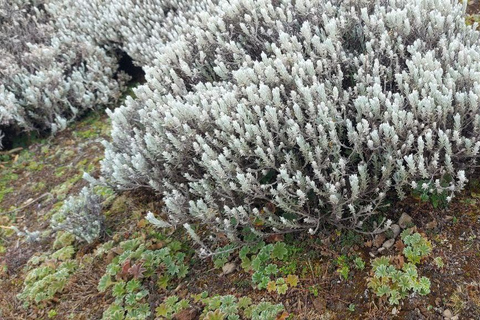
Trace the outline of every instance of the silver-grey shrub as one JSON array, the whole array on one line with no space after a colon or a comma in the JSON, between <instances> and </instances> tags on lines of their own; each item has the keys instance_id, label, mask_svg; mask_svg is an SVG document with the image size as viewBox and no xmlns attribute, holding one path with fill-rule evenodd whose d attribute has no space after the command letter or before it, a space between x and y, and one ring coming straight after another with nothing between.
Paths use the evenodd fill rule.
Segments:
<instances>
[{"instance_id":1,"label":"silver-grey shrub","mask_svg":"<svg viewBox=\"0 0 480 320\"><path fill-rule=\"evenodd\" d=\"M170 41L176 38L194 25L201 23L200 17L195 13L214 8L216 1L194 0L147 0L143 1L127 0L64 0L51 2L48 9L58 16L64 17L62 23L66 28L85 35L101 45L114 49L120 49L131 57L136 65L143 66L151 66L160 48Z\"/></svg>"},{"instance_id":2,"label":"silver-grey shrub","mask_svg":"<svg viewBox=\"0 0 480 320\"><path fill-rule=\"evenodd\" d=\"M91 243L98 238L99 238L104 230L104 216L102 212L102 203L104 199L95 193L92 188L84 187L78 195L69 197L64 203L60 210L52 216L51 223L52 229L56 231L66 231L76 236L77 239Z\"/></svg>"},{"instance_id":3,"label":"silver-grey shrub","mask_svg":"<svg viewBox=\"0 0 480 320\"><path fill-rule=\"evenodd\" d=\"M110 113L112 120L112 141L107 143L102 167L104 179L119 189L150 188L162 195L170 224L186 224L197 220L235 239L236 231L245 227L282 232L306 230L314 234L325 222L361 229L365 220L373 214L388 194L394 191L402 198L408 188L422 188L427 192L446 192L449 198L466 184L466 170L476 164L480 143L480 33L464 23L464 7L455 0L257 0L221 0L216 7L198 13L200 24L177 28L175 39L157 50L157 59L147 71L147 83L136 91L137 99L128 99L123 106Z\"/></svg>"},{"instance_id":4,"label":"silver-grey shrub","mask_svg":"<svg viewBox=\"0 0 480 320\"><path fill-rule=\"evenodd\" d=\"M66 28L64 21L68 17L56 15L48 9L45 1L0 0L0 138L2 129L9 128L9 132L37 130L49 130L53 132L63 129L70 120L74 119L87 110L111 105L117 101L120 96L125 77L120 73L116 78L117 64L116 58L92 41L85 35Z\"/></svg>"}]
</instances>

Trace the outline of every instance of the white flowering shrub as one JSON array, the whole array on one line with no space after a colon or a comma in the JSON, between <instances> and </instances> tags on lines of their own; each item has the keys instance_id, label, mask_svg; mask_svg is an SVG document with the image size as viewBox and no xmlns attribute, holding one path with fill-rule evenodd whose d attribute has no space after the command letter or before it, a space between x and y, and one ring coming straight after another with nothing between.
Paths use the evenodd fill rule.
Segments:
<instances>
[{"instance_id":1,"label":"white flowering shrub","mask_svg":"<svg viewBox=\"0 0 480 320\"><path fill-rule=\"evenodd\" d=\"M360 229L367 218L371 216L389 193L394 191L401 197L420 180L429 193L447 192L450 197L466 184L465 170L476 163L480 146L480 33L464 23L465 7L452 0L306 0L302 1L250 0L219 1L215 8L197 13L202 24L186 27L181 35L160 49L153 67L147 69L147 83L136 91L137 99L128 99L125 105L110 113L113 122L112 141L106 144L105 159L102 163L104 177L119 189L149 188L161 193L169 216L169 225L200 221L235 238L236 230L246 228L286 232L304 230L314 233L325 222Z\"/></svg>"},{"instance_id":2,"label":"white flowering shrub","mask_svg":"<svg viewBox=\"0 0 480 320\"><path fill-rule=\"evenodd\" d=\"M104 230L104 217L102 213L102 206L103 198L95 193L91 188L84 187L78 196L70 196L64 203L60 210L52 216L51 223L52 229L56 231L66 231L74 235L78 239L91 243L98 238L99 238Z\"/></svg>"},{"instance_id":3,"label":"white flowering shrub","mask_svg":"<svg viewBox=\"0 0 480 320\"><path fill-rule=\"evenodd\" d=\"M47 10L44 1L20 1L0 0L0 138L6 127L11 135L23 130L49 130L53 132L64 128L68 122L81 114L86 110L110 105L119 99L125 78L123 74L116 75L117 64L116 57L107 55L106 51L91 41L84 35L65 28L64 21L65 17L57 16Z\"/></svg>"}]
</instances>

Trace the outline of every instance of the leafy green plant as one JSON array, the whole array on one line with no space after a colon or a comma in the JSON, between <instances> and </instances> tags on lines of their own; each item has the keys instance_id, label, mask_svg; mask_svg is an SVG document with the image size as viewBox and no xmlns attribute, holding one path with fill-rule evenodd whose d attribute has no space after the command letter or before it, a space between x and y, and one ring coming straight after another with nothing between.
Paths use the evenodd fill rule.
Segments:
<instances>
[{"instance_id":1,"label":"leafy green plant","mask_svg":"<svg viewBox=\"0 0 480 320\"><path fill-rule=\"evenodd\" d=\"M421 295L427 295L430 291L430 280L426 277L419 277L416 264L420 263L422 259L429 255L431 251L431 243L425 238L418 233L413 233L409 228L400 234L405 246L402 253L407 258L409 262L405 263L401 267L393 264L391 257L381 257L377 258L372 261L372 277L368 279L368 287L372 289L377 296L388 298L388 302L393 305L399 304L400 300L404 298L412 291Z\"/></svg>"},{"instance_id":2,"label":"leafy green plant","mask_svg":"<svg viewBox=\"0 0 480 320\"><path fill-rule=\"evenodd\" d=\"M171 319L175 314L189 307L190 305L190 301L186 299L179 299L178 296L174 295L169 297L165 299L163 303L159 305L156 309L156 313L157 317L162 317L167 319Z\"/></svg>"},{"instance_id":3,"label":"leafy green plant","mask_svg":"<svg viewBox=\"0 0 480 320\"><path fill-rule=\"evenodd\" d=\"M262 302L258 304L253 304L251 298L245 297L238 298L232 295L227 295L225 296L214 296L201 299L201 302L205 305L200 319L205 320L222 319L235 320L243 318L247 319L264 320L271 320L276 319L277 315L285 309L282 304L273 305L269 302Z\"/></svg>"},{"instance_id":4,"label":"leafy green plant","mask_svg":"<svg viewBox=\"0 0 480 320\"><path fill-rule=\"evenodd\" d=\"M55 309L51 309L53 310L49 310L48 315L47 313L48 318L55 318L57 315L57 313Z\"/></svg>"},{"instance_id":5,"label":"leafy green plant","mask_svg":"<svg viewBox=\"0 0 480 320\"><path fill-rule=\"evenodd\" d=\"M186 254L180 251L182 245L177 241L172 241L165 247L158 250L151 250L147 249L147 244L143 243L141 239L133 239L124 241L119 244L118 249L123 252L114 258L110 264L106 267L106 273L100 280L98 286L98 291L103 292L110 288L115 301L110 306L103 314L103 319L145 319L149 317L151 313L147 299L150 293L143 283L155 273L159 274L159 278L157 282L158 287L165 288L168 286L170 280L174 278L182 278L187 275L188 269L185 263ZM173 301L168 305L173 305Z\"/></svg>"},{"instance_id":6,"label":"leafy green plant","mask_svg":"<svg viewBox=\"0 0 480 320\"><path fill-rule=\"evenodd\" d=\"M435 259L434 257L434 262L437 268L441 269L442 268L445 266L442 258L440 257L436 257Z\"/></svg>"},{"instance_id":7,"label":"leafy green plant","mask_svg":"<svg viewBox=\"0 0 480 320\"><path fill-rule=\"evenodd\" d=\"M423 202L430 202L435 209L439 208L443 208L447 207L448 203L448 195L446 191L438 192L436 186L432 181L425 180L421 180L417 182L417 187L413 190L413 194L419 196ZM444 188L448 186L448 183L445 181L440 184Z\"/></svg>"},{"instance_id":8,"label":"leafy green plant","mask_svg":"<svg viewBox=\"0 0 480 320\"><path fill-rule=\"evenodd\" d=\"M214 266L217 268L221 268L227 263L230 258L231 254L234 250L236 248L235 244L229 244L229 245L219 248L215 251L215 253L213 257Z\"/></svg>"},{"instance_id":9,"label":"leafy green plant","mask_svg":"<svg viewBox=\"0 0 480 320\"><path fill-rule=\"evenodd\" d=\"M281 272L275 261L282 261L286 259L289 253L289 251L284 241L266 245L263 241L251 246L245 246L240 250L239 254L244 270L253 272L252 277L252 281L256 289L266 289L270 292L276 292L279 294L285 294L289 286L292 287L297 285L298 281L298 277L293 275L289 275L285 278L276 276Z\"/></svg>"},{"instance_id":10,"label":"leafy green plant","mask_svg":"<svg viewBox=\"0 0 480 320\"><path fill-rule=\"evenodd\" d=\"M55 240L53 246L54 249L60 249L71 245L75 240L75 236L68 232L61 231L57 232Z\"/></svg>"},{"instance_id":11,"label":"leafy green plant","mask_svg":"<svg viewBox=\"0 0 480 320\"><path fill-rule=\"evenodd\" d=\"M365 261L360 257L356 257L354 260L355 268L359 270L364 270L365 266Z\"/></svg>"},{"instance_id":12,"label":"leafy green plant","mask_svg":"<svg viewBox=\"0 0 480 320\"><path fill-rule=\"evenodd\" d=\"M249 318L253 320L272 320L277 319L277 315L284 310L283 304L272 304L269 302L262 302L257 305L253 305L245 309L244 313L245 317Z\"/></svg>"},{"instance_id":13,"label":"leafy green plant","mask_svg":"<svg viewBox=\"0 0 480 320\"><path fill-rule=\"evenodd\" d=\"M348 259L347 256L343 255L342 255L338 257L336 261L337 267L338 267L336 271L345 281L346 279L347 281L350 270L348 263Z\"/></svg>"},{"instance_id":14,"label":"leafy green plant","mask_svg":"<svg viewBox=\"0 0 480 320\"><path fill-rule=\"evenodd\" d=\"M341 232L339 240L342 247L343 248L349 248L355 245L359 245L363 243L363 239L362 235L358 233L351 230L349 230L345 232Z\"/></svg>"},{"instance_id":15,"label":"leafy green plant","mask_svg":"<svg viewBox=\"0 0 480 320\"><path fill-rule=\"evenodd\" d=\"M423 237L418 233L413 233L413 235L409 229L403 231L401 235L402 240L406 246L403 251L403 253L410 263L419 264L421 259L427 256L431 253L432 247L431 243L427 239Z\"/></svg>"},{"instance_id":16,"label":"leafy green plant","mask_svg":"<svg viewBox=\"0 0 480 320\"><path fill-rule=\"evenodd\" d=\"M63 290L72 274L78 269L78 263L72 259L74 252L73 247L67 246L51 254L45 254L31 258L29 261L29 266L37 266L28 272L25 278L23 291L17 297L24 301L25 307L32 303L39 304L53 299L55 295Z\"/></svg>"},{"instance_id":17,"label":"leafy green plant","mask_svg":"<svg viewBox=\"0 0 480 320\"><path fill-rule=\"evenodd\" d=\"M319 286L317 285L312 285L314 286L310 286L309 285L308 290L314 297L318 297L319 293Z\"/></svg>"},{"instance_id":18,"label":"leafy green plant","mask_svg":"<svg viewBox=\"0 0 480 320\"><path fill-rule=\"evenodd\" d=\"M192 295L193 303L200 305L201 312L199 320L215 320L219 319L234 320L242 319L265 320L275 320L280 312L284 311L283 304L278 304L274 305L269 302L262 302L258 304L253 304L251 298L247 297L242 297L238 298L232 295L225 295L223 296L217 295L209 297L208 292L203 292L199 294ZM171 296L163 300L165 301L156 308L156 316L162 319L171 319L179 312L190 307L192 302L188 299L179 299L178 296Z\"/></svg>"}]
</instances>

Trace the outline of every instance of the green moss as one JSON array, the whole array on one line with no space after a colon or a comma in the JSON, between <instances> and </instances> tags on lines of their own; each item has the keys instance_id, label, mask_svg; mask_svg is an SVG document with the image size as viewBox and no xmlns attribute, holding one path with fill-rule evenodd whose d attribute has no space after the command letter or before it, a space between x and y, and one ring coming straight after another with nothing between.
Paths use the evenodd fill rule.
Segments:
<instances>
[{"instance_id":1,"label":"green moss","mask_svg":"<svg viewBox=\"0 0 480 320\"><path fill-rule=\"evenodd\" d=\"M108 135L110 128L110 124L109 120L101 116L101 113L95 112L91 112L83 119L75 125L73 134L74 136L82 139L89 140L96 138L102 135Z\"/></svg>"},{"instance_id":2,"label":"green moss","mask_svg":"<svg viewBox=\"0 0 480 320\"><path fill-rule=\"evenodd\" d=\"M77 169L78 168L82 168L87 164L89 159L84 159L80 161L76 164Z\"/></svg>"},{"instance_id":3,"label":"green moss","mask_svg":"<svg viewBox=\"0 0 480 320\"><path fill-rule=\"evenodd\" d=\"M37 183L32 187L32 191L36 192L40 192L44 190L45 190L46 186L46 184L42 181L41 181Z\"/></svg>"},{"instance_id":4,"label":"green moss","mask_svg":"<svg viewBox=\"0 0 480 320\"><path fill-rule=\"evenodd\" d=\"M52 194L54 194L57 198L59 200L64 200L66 197L68 193L73 186L73 184L67 182L60 185L59 185L52 190Z\"/></svg>"},{"instance_id":5,"label":"green moss","mask_svg":"<svg viewBox=\"0 0 480 320\"><path fill-rule=\"evenodd\" d=\"M93 172L95 169L95 164L93 163L89 163L86 169L85 168L85 172Z\"/></svg>"},{"instance_id":6,"label":"green moss","mask_svg":"<svg viewBox=\"0 0 480 320\"><path fill-rule=\"evenodd\" d=\"M78 174L77 174L72 177L65 182L72 185L73 185L82 180L83 174L84 173L80 173Z\"/></svg>"},{"instance_id":7,"label":"green moss","mask_svg":"<svg viewBox=\"0 0 480 320\"><path fill-rule=\"evenodd\" d=\"M112 215L118 213L122 213L128 210L127 198L124 196L118 196L113 202L108 213L108 215Z\"/></svg>"},{"instance_id":8,"label":"green moss","mask_svg":"<svg viewBox=\"0 0 480 320\"><path fill-rule=\"evenodd\" d=\"M6 195L13 192L15 190L11 187L7 188L5 188L0 190L0 202L2 202L5 196Z\"/></svg>"},{"instance_id":9,"label":"green moss","mask_svg":"<svg viewBox=\"0 0 480 320\"><path fill-rule=\"evenodd\" d=\"M16 164L19 165L29 162L34 156L35 155L31 152L27 150L22 150L24 151L21 151L18 157Z\"/></svg>"},{"instance_id":10,"label":"green moss","mask_svg":"<svg viewBox=\"0 0 480 320\"><path fill-rule=\"evenodd\" d=\"M50 211L45 215L46 219L50 219L54 214L58 212L58 210L62 207L64 202L63 201L59 201L55 203Z\"/></svg>"},{"instance_id":11,"label":"green moss","mask_svg":"<svg viewBox=\"0 0 480 320\"><path fill-rule=\"evenodd\" d=\"M478 23L480 28L480 14L476 14L472 15L468 15L466 18L466 24L469 25L473 25L474 23Z\"/></svg>"},{"instance_id":12,"label":"green moss","mask_svg":"<svg viewBox=\"0 0 480 320\"><path fill-rule=\"evenodd\" d=\"M13 181L17 180L18 179L18 175L14 173L10 172L6 172L8 173L3 174L1 178L0 179L0 185L6 185Z\"/></svg>"},{"instance_id":13,"label":"green moss","mask_svg":"<svg viewBox=\"0 0 480 320\"><path fill-rule=\"evenodd\" d=\"M67 160L73 158L71 157L75 156L75 152L72 150L58 150L56 154L60 157L60 161L62 162L66 162Z\"/></svg>"},{"instance_id":14,"label":"green moss","mask_svg":"<svg viewBox=\"0 0 480 320\"><path fill-rule=\"evenodd\" d=\"M84 139L88 139L88 140L92 139L97 138L99 137L102 131L101 132L101 128L97 128L93 127L89 129L81 131L74 131L73 135L78 138Z\"/></svg>"},{"instance_id":15,"label":"green moss","mask_svg":"<svg viewBox=\"0 0 480 320\"><path fill-rule=\"evenodd\" d=\"M43 163L39 163L34 161L30 163L27 167L28 170L31 171L39 171L43 169L44 167Z\"/></svg>"},{"instance_id":16,"label":"green moss","mask_svg":"<svg viewBox=\"0 0 480 320\"><path fill-rule=\"evenodd\" d=\"M55 176L58 177L62 177L67 171L67 167L57 167L59 168L55 169Z\"/></svg>"},{"instance_id":17,"label":"green moss","mask_svg":"<svg viewBox=\"0 0 480 320\"><path fill-rule=\"evenodd\" d=\"M0 177L0 202L2 202L5 196L13 192L14 188L10 186L12 182L18 179L18 175L8 170L4 170L5 172L4 171Z\"/></svg>"}]
</instances>

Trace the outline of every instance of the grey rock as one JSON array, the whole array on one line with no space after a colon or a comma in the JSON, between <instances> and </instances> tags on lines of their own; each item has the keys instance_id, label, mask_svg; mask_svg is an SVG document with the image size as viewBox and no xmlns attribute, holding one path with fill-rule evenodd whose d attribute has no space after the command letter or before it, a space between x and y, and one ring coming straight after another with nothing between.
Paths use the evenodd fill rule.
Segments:
<instances>
[{"instance_id":1,"label":"grey rock","mask_svg":"<svg viewBox=\"0 0 480 320\"><path fill-rule=\"evenodd\" d=\"M389 249L394 245L395 241L395 239L393 238L391 239L390 239L384 242L382 247L388 250Z\"/></svg>"},{"instance_id":2,"label":"grey rock","mask_svg":"<svg viewBox=\"0 0 480 320\"><path fill-rule=\"evenodd\" d=\"M403 229L404 229L410 225L411 223L412 225L412 217L406 213L402 213L402 214L398 221L398 225Z\"/></svg>"},{"instance_id":3,"label":"grey rock","mask_svg":"<svg viewBox=\"0 0 480 320\"><path fill-rule=\"evenodd\" d=\"M236 265L234 263L230 262L228 263L226 263L222 268L223 274L226 275L230 274L234 272L236 268Z\"/></svg>"},{"instance_id":4,"label":"grey rock","mask_svg":"<svg viewBox=\"0 0 480 320\"><path fill-rule=\"evenodd\" d=\"M393 238L395 238L400 234L401 230L400 226L397 224L392 224L390 227L393 234Z\"/></svg>"},{"instance_id":5,"label":"grey rock","mask_svg":"<svg viewBox=\"0 0 480 320\"><path fill-rule=\"evenodd\" d=\"M445 309L447 310L444 310L443 314L444 318L449 319L451 319L453 316L452 311L449 309Z\"/></svg>"}]
</instances>

